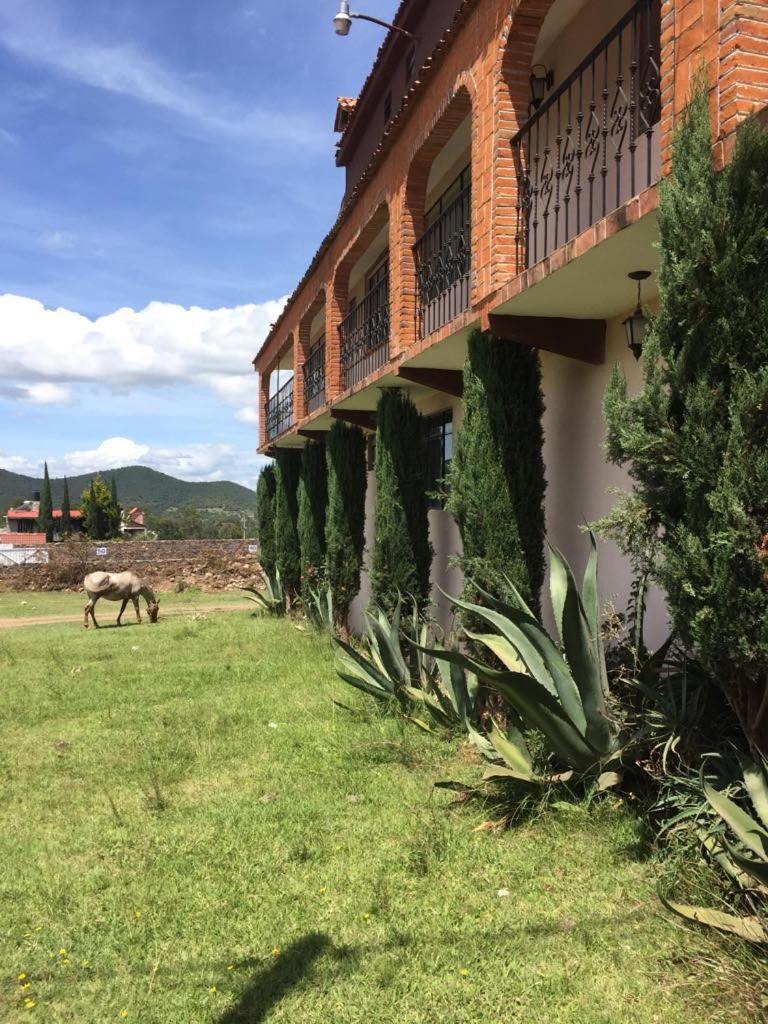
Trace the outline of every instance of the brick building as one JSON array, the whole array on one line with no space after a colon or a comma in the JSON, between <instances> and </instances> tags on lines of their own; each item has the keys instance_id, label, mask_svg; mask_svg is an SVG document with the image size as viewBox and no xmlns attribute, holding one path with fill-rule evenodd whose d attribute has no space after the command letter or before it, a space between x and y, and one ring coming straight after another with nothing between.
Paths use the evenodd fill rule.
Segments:
<instances>
[{"instance_id":1,"label":"brick building","mask_svg":"<svg viewBox=\"0 0 768 1024\"><path fill-rule=\"evenodd\" d=\"M635 309L637 290L630 273L650 270L642 300L652 308L656 297L658 182L669 166L672 127L688 98L691 79L701 67L709 80L717 162L726 161L736 125L748 112L768 106L768 0L403 0L385 39L359 97L339 99L337 162L346 172L346 190L340 214L253 363L260 376L260 452L300 445L327 432L336 417L371 431L380 387L403 386L430 421L431 464L450 459L452 433L461 418L461 373L469 331L478 326L513 344L532 346L540 351L545 402L546 515L549 537L579 564L584 543L577 526L605 513L613 502L607 488L627 486L626 477L604 460L601 400L612 364L621 363L633 385L640 384L641 367L629 349L623 322ZM461 584L447 562L461 542L447 512L430 511L435 579L455 592ZM616 550L606 544L601 564L602 590L623 608L630 574ZM656 631L663 629L661 606L656 609ZM371 475L367 500L369 512L374 499Z\"/></svg>"}]
</instances>

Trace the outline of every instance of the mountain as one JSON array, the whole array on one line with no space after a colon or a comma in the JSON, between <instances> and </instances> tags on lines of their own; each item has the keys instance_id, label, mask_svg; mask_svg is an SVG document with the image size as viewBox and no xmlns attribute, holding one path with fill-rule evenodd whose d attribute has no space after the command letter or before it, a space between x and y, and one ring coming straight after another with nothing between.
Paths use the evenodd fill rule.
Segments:
<instances>
[{"instance_id":1,"label":"mountain","mask_svg":"<svg viewBox=\"0 0 768 1024\"><path fill-rule=\"evenodd\" d=\"M126 508L137 506L143 510L161 513L171 509L190 507L198 509L218 509L254 511L255 492L239 484L227 481L213 482L186 482L147 467L132 466L111 470L101 470L101 475L109 482L114 475L120 503ZM42 480L0 469L0 517L16 499L31 499L34 492L42 490ZM87 489L95 473L68 477L72 506L77 508L82 492ZM54 506L60 506L63 490L63 478L52 478L51 483Z\"/></svg>"}]
</instances>

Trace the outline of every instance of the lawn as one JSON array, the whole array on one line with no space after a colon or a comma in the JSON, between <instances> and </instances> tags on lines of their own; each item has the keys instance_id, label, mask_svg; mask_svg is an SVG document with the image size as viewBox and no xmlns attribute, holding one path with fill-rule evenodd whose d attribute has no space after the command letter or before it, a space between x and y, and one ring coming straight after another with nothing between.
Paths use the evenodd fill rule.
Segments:
<instances>
[{"instance_id":1,"label":"lawn","mask_svg":"<svg viewBox=\"0 0 768 1024\"><path fill-rule=\"evenodd\" d=\"M0 592L0 619L51 616L82 615L87 598L84 593L38 592L12 592ZM240 603L247 599L241 590L215 593L204 593L194 587L179 593L158 593L162 612L209 606L213 604L219 606ZM96 604L96 614L100 624L103 617L105 624L113 624L121 604L102 600ZM126 625L136 620L133 608L130 604L124 615L123 621ZM141 598L142 617L146 616L146 602Z\"/></svg>"},{"instance_id":2,"label":"lawn","mask_svg":"<svg viewBox=\"0 0 768 1024\"><path fill-rule=\"evenodd\" d=\"M641 830L630 811L613 796L591 808L561 803L501 834L475 830L490 812L477 803L450 808L451 795L431 788L435 779L480 777L469 753L457 745L362 710L351 713L332 704L331 697L365 708L334 676L328 640L291 625L232 612L163 619L157 625L93 632L71 624L6 630L0 636L2 809L0 813L0 1019L93 1024L124 1020L152 1024L252 1024L259 1021L323 1024L562 1024L662 1024L756 1021L729 945L668 919L654 896L658 865L643 850Z\"/></svg>"}]
</instances>

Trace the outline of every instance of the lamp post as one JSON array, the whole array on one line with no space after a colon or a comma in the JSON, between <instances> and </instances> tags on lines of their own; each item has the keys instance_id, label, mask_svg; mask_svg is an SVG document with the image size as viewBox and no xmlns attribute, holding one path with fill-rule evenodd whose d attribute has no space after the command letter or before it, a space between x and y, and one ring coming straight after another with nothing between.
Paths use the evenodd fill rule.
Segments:
<instances>
[{"instance_id":1,"label":"lamp post","mask_svg":"<svg viewBox=\"0 0 768 1024\"><path fill-rule=\"evenodd\" d=\"M333 20L334 29L337 35L345 36L349 34L353 19L364 20L397 32L413 40L418 39L413 33L375 17L350 11L349 0L340 0L340 6L339 11Z\"/></svg>"},{"instance_id":2,"label":"lamp post","mask_svg":"<svg viewBox=\"0 0 768 1024\"><path fill-rule=\"evenodd\" d=\"M651 276L651 271L639 270L627 274L630 279L637 282L637 303L634 312L623 321L628 346L636 359L640 358L648 327L648 321L643 312L641 298L641 288L642 282Z\"/></svg>"}]
</instances>

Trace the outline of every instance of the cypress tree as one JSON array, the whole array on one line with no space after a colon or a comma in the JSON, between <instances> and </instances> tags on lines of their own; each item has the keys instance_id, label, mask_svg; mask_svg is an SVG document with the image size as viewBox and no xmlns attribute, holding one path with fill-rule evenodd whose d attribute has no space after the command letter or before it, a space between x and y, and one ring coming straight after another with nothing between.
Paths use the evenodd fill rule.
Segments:
<instances>
[{"instance_id":1,"label":"cypress tree","mask_svg":"<svg viewBox=\"0 0 768 1024\"><path fill-rule=\"evenodd\" d=\"M463 541L462 567L468 582L464 593L471 599L477 599L469 581L473 581L497 597L504 597L509 590L502 576L508 576L532 608L538 612L545 571L544 550L545 522L544 516L545 478L543 452L541 372L537 352L522 346L502 341L478 330L470 337L463 375L463 420L457 434L449 478L448 509L457 521Z\"/></svg>"},{"instance_id":2,"label":"cypress tree","mask_svg":"<svg viewBox=\"0 0 768 1024\"><path fill-rule=\"evenodd\" d=\"M109 520L109 537L116 537L120 535L121 514L122 510L118 498L116 479L113 474L111 479L110 496L110 509L108 514Z\"/></svg>"},{"instance_id":3,"label":"cypress tree","mask_svg":"<svg viewBox=\"0 0 768 1024\"><path fill-rule=\"evenodd\" d=\"M53 506L50 481L47 462L44 463L44 476L38 515L38 528L41 533L45 533L46 542L50 543L53 539L54 522L53 515Z\"/></svg>"},{"instance_id":4,"label":"cypress tree","mask_svg":"<svg viewBox=\"0 0 768 1024\"><path fill-rule=\"evenodd\" d=\"M274 466L270 465L262 470L258 480L256 492L256 529L260 552L260 562L263 569L270 577L274 576L276 565L275 536L275 504L276 478Z\"/></svg>"},{"instance_id":5,"label":"cypress tree","mask_svg":"<svg viewBox=\"0 0 768 1024\"><path fill-rule=\"evenodd\" d=\"M399 597L414 597L422 609L428 601L432 551L429 541L425 471L426 460L425 433L423 419L404 390L387 389L382 392L377 407L376 453L375 460L376 497L374 519L374 542L370 578L373 602L389 613L394 609Z\"/></svg>"},{"instance_id":6,"label":"cypress tree","mask_svg":"<svg viewBox=\"0 0 768 1024\"><path fill-rule=\"evenodd\" d=\"M326 560L328 580L333 594L335 613L340 624L345 625L352 602L359 591L364 545L366 474L365 440L361 430L336 420L329 433L327 443L328 499L326 526Z\"/></svg>"},{"instance_id":7,"label":"cypress tree","mask_svg":"<svg viewBox=\"0 0 768 1024\"><path fill-rule=\"evenodd\" d=\"M327 476L325 447L322 443L309 441L302 451L298 503L298 528L301 557L302 590L306 595L323 575L326 549L325 532L327 497Z\"/></svg>"},{"instance_id":8,"label":"cypress tree","mask_svg":"<svg viewBox=\"0 0 768 1024\"><path fill-rule=\"evenodd\" d=\"M90 540L101 540L99 508L96 495L94 479L91 479L89 490L83 496L83 502L86 507L86 530Z\"/></svg>"},{"instance_id":9,"label":"cypress tree","mask_svg":"<svg viewBox=\"0 0 768 1024\"><path fill-rule=\"evenodd\" d=\"M301 455L296 450L278 450L276 461L275 534L276 565L280 572L283 584L292 598L297 592L299 587L301 568L299 540L297 527L298 513L298 485L301 463Z\"/></svg>"},{"instance_id":10,"label":"cypress tree","mask_svg":"<svg viewBox=\"0 0 768 1024\"><path fill-rule=\"evenodd\" d=\"M627 468L634 481L633 493L618 504L603 525L635 561L650 556L649 569L666 592L673 625L724 690L752 746L768 756L768 716L762 706L768 686L768 291L768 135L750 120L739 131L731 164L716 175L712 160L712 139L706 90L701 82L674 135L672 176L662 185L660 207L660 308L652 320L644 351L644 383L639 395L628 397L626 379L615 367L604 401L610 459Z\"/></svg>"},{"instance_id":11,"label":"cypress tree","mask_svg":"<svg viewBox=\"0 0 768 1024\"><path fill-rule=\"evenodd\" d=\"M68 484L68 481L65 475L63 485L63 492L61 508L60 533L62 537L66 537L70 535L72 531L71 506Z\"/></svg>"}]
</instances>

